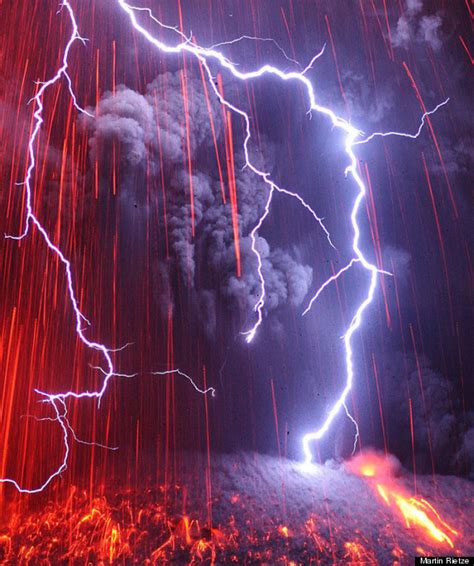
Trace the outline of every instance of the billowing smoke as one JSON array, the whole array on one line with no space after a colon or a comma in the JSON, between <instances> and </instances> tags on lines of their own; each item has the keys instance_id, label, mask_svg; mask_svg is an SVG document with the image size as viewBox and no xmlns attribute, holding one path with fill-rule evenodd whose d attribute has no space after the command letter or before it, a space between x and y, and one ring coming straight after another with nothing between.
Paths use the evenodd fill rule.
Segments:
<instances>
[{"instance_id":1,"label":"billowing smoke","mask_svg":"<svg viewBox=\"0 0 474 566\"><path fill-rule=\"evenodd\" d=\"M91 132L90 142L91 158L95 159L107 154L110 142L120 142L120 153L123 164L135 167L144 165L146 160L156 168L160 163L168 169L173 164L185 162L187 135L184 110L188 109L190 128L188 132L191 156L194 160L203 146L207 148L212 139L209 112L201 82L191 78L186 79L187 90L193 96L183 98L183 73L164 73L147 85L145 94L141 94L123 85L119 85L114 93L106 92L100 101L96 112L94 108L87 109L96 117L82 116L83 122ZM216 103L211 104L212 119L217 121L217 110Z\"/></svg>"},{"instance_id":2,"label":"billowing smoke","mask_svg":"<svg viewBox=\"0 0 474 566\"><path fill-rule=\"evenodd\" d=\"M157 207L161 233L167 233L169 256L161 242L152 266L157 299L163 317L181 301L178 292L187 296L186 317L194 317L208 338L214 338L219 331L223 316L237 321L241 329L244 319L250 320L260 292L256 258L251 248L250 233L263 212L269 188L244 165L243 153L235 152L235 179L237 198L237 214L242 275L237 275L236 252L229 192L228 170L224 152L225 147L222 110L214 97L206 97L202 82L189 74L186 78L188 96L183 96L184 78L181 73L165 73L157 78L140 94L124 86L118 87L115 94L106 93L100 101L95 119L84 117L82 121L90 133L91 158L106 161L112 143L116 144L122 170L119 191L137 191L137 178L152 180L152 205ZM411 434L408 398L412 406L414 438L418 471L428 471L433 463L437 472L472 472L474 440L472 419L468 414L462 423L456 416L459 409L458 395L451 382L432 369L426 359L403 355L387 356L383 371L382 399L390 450L399 455L405 465L411 465ZM283 249L273 246L264 226L257 240L266 282L266 315L285 305L300 306L312 285L312 268L304 263L302 250L293 245ZM420 14L422 3L411 1L407 6L406 17L399 26L396 41L403 43L403 26L415 37L425 37L429 26ZM400 284L409 268L410 256L405 252L384 245L383 267L395 273ZM273 171L272 144L263 138L260 149L252 146L252 160L267 171ZM388 91L382 105L372 109L378 122L393 105ZM227 202L223 202L213 134L219 151ZM354 89L363 88L356 74L345 78L352 81ZM237 121L232 121L236 140L242 134ZM194 201L194 236L191 218L191 187ZM293 366L294 372L302 375L301 367ZM188 130L185 118L186 107L189 115ZM279 326L274 316L272 328Z\"/></svg>"},{"instance_id":3,"label":"billowing smoke","mask_svg":"<svg viewBox=\"0 0 474 566\"><path fill-rule=\"evenodd\" d=\"M121 143L122 149L122 156L125 162L133 167L143 163L147 154L147 144L152 143L152 127L154 119L153 110L146 98L138 93L122 85L117 88L116 94L106 93L100 102L97 114L93 120L88 117L84 118L93 130L93 135L89 141L91 158L96 159L101 157L100 149L103 142L107 140L114 140Z\"/></svg>"},{"instance_id":4,"label":"billowing smoke","mask_svg":"<svg viewBox=\"0 0 474 566\"><path fill-rule=\"evenodd\" d=\"M398 20L395 31L392 34L392 42L395 47L407 47L413 43L426 44L435 50L441 49L442 43L442 36L441 32L442 24L441 14L422 15L423 8L423 4L422 0L407 0L406 5L406 10Z\"/></svg>"},{"instance_id":5,"label":"billowing smoke","mask_svg":"<svg viewBox=\"0 0 474 566\"><path fill-rule=\"evenodd\" d=\"M162 209L166 203L166 218L161 214L160 221L169 238L170 256L165 262L164 252L157 258L160 293L160 301L174 302L171 279L178 276L193 293L197 313L204 324L206 333L211 334L216 330L217 305L220 301L230 306L228 312L237 310L244 317L248 317L260 294L256 257L251 248L250 233L263 211L269 188L249 170L244 168L243 154L235 153L235 178L237 198L240 254L242 273L238 276L230 199L223 203L213 140L213 128L219 150L224 153L222 109L213 96L207 97L201 80L180 72L162 74L147 86L143 95L122 85L114 93L106 92L99 103L94 118L82 117L83 123L90 133L90 155L92 160L106 161L112 143L117 144L123 172L122 191L130 191L129 177L136 180L137 171L150 173L156 180L155 202ZM273 247L263 236L258 237L258 247L263 259L263 271L267 284L266 310L271 311L286 303L296 306L301 304L312 283L312 269L298 260L298 249L286 250ZM263 158L260 150L253 148L253 160L272 170L272 157ZM195 234L192 233L191 192L192 190ZM227 168L222 168L225 188L228 192ZM272 156L271 144L266 142L266 154ZM160 187L163 179L165 184L164 197ZM191 168L188 161L188 142ZM189 118L186 125L186 108ZM200 264L207 269L197 269Z\"/></svg>"},{"instance_id":6,"label":"billowing smoke","mask_svg":"<svg viewBox=\"0 0 474 566\"><path fill-rule=\"evenodd\" d=\"M422 356L407 355L399 353L384 364L382 372L384 376L383 398L384 416L390 450L403 457L406 466L412 465L411 458L412 434L410 420L410 403L413 422L413 437L415 457L415 464L418 470L426 472L433 468L438 473L474 473L474 414L462 415L462 408L451 381L432 368L428 360Z\"/></svg>"}]
</instances>

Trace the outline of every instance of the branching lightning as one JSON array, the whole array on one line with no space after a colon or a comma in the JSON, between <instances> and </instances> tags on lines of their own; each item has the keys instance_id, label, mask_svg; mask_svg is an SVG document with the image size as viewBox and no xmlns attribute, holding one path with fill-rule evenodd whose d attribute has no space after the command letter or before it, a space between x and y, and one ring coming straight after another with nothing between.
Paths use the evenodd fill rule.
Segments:
<instances>
[{"instance_id":1,"label":"branching lightning","mask_svg":"<svg viewBox=\"0 0 474 566\"><path fill-rule=\"evenodd\" d=\"M161 52L169 54L189 53L198 59L205 71L212 89L221 104L245 121L245 135L243 146L246 166L268 186L268 194L264 210L250 234L253 252L256 258L260 287L260 296L254 307L256 320L253 326L242 333L248 343L252 342L262 322L266 296L266 289L262 259L258 247L257 234L269 214L274 192L295 198L315 219L330 245L334 245L322 219L300 195L274 183L269 174L252 164L249 152L249 143L251 139L251 119L249 115L226 99L216 85L210 66L211 62L228 71L239 81L248 81L272 74L283 81L296 81L304 87L308 100L308 113L316 112L327 118L333 126L345 134L344 147L348 160L344 176L350 176L355 183L357 189L350 216L353 233L352 246L354 257L348 264L322 284L311 300L303 315L307 314L323 290L357 263L367 272L369 281L365 298L359 305L343 337L345 352L346 378L344 389L332 407L320 428L305 435L303 439L303 449L306 463L312 462L311 443L322 438L342 408L354 424L356 431L355 444L358 436L357 423L349 413L346 403L354 378L352 338L361 325L364 313L373 300L379 275L386 272L380 270L366 258L359 246L360 232L358 217L360 206L366 194L366 188L358 172L354 146L367 143L376 137L395 136L417 138L420 134L427 116L437 111L447 100L422 116L421 124L415 134L392 132L376 132L365 138L358 139L364 134L330 109L319 104L311 81L306 77L306 73L324 52L324 47L302 71L284 71L267 63L255 71L243 72L216 48L246 39L256 40L261 39L246 36L206 48L198 45L176 28L164 24L153 15L150 9L134 6L123 0L117 0L118 6L127 14L134 29ZM50 252L56 256L63 265L67 279L68 296L76 317L76 333L86 347L101 353L105 367L96 367L104 376L100 389L93 391L54 393L35 390L53 409L55 416L52 420L59 424L63 433L64 455L61 465L36 489L26 489L10 478L0 478L0 483L11 483L19 492L36 493L46 488L52 480L66 470L70 451L70 438L81 443L68 421L66 401L70 399L96 399L99 405L112 377L133 377L137 374L122 374L115 371L111 355L115 351L98 342L88 340L81 325L90 323L81 311L74 287L71 264L59 247L52 242L47 232L33 211L32 202L32 179L36 164L35 144L43 123L43 96L48 88L65 78L74 107L80 112L87 113L78 103L72 87L72 82L68 72L68 57L72 46L77 40L86 43L79 33L73 9L68 0L62 0L61 7L66 9L72 26L72 32L63 54L62 65L52 78L41 84L32 100L35 104L34 125L28 144L28 167L23 183L26 205L25 227L20 236L5 235L11 239L18 240L27 237L31 224L37 229ZM163 29L176 33L181 40L177 45L168 45L152 35L137 19L137 14L147 14L151 20ZM151 373L155 375L177 374L188 380L198 393L214 395L215 391L212 387L201 389L191 377L178 369ZM277 44L287 60L296 63L287 56ZM274 41L265 37L262 41Z\"/></svg>"},{"instance_id":2,"label":"branching lightning","mask_svg":"<svg viewBox=\"0 0 474 566\"><path fill-rule=\"evenodd\" d=\"M76 442L110 448L97 443L90 443L80 440L68 421L66 401L71 398L79 399L86 398L97 399L99 406L111 378L115 376L127 376L115 372L111 354L124 348L110 349L103 344L88 339L84 333L83 322L90 326L90 322L81 312L74 286L71 263L58 246L53 243L48 233L34 212L32 202L32 179L36 164L35 143L39 135L43 121L43 97L47 90L64 78L66 80L71 98L75 107L79 112L91 115L78 104L77 99L72 87L72 81L68 73L68 60L70 51L74 43L78 40L85 44L85 39L80 36L74 12L68 0L62 0L61 9L66 8L72 28L70 37L66 45L62 59L62 65L52 78L42 83L32 100L36 106L34 114L34 127L28 141L28 166L24 180L21 184L24 188L26 207L25 229L19 236L5 235L6 239L21 240L27 236L31 225L36 228L51 253L55 255L63 265L66 274L69 299L75 313L76 325L76 333L86 347L101 353L107 369L100 368L104 376L101 388L95 391L74 392L70 391L54 394L35 389L36 393L52 406L55 414L55 421L60 425L63 437L64 453L62 462L59 466L38 488L28 489L21 486L12 478L0 478L0 483L11 483L20 493L37 493L43 490L50 484L52 480L66 470L70 451L70 435ZM199 388L192 378L179 370L173 369L168 371L155 373L161 375L176 373L185 377L198 392L205 394L210 393L214 396L215 390L211 387L204 389Z\"/></svg>"},{"instance_id":3,"label":"branching lightning","mask_svg":"<svg viewBox=\"0 0 474 566\"><path fill-rule=\"evenodd\" d=\"M358 189L352 208L350 218L353 231L352 248L355 256L348 265L324 283L317 292L303 314L307 313L314 301L328 284L334 281L355 263L360 263L369 275L369 283L366 297L358 307L343 337L345 350L346 374L346 384L341 394L329 412L320 428L313 432L306 434L303 439L303 448L306 465L312 461L311 442L321 439L328 430L342 407L356 427L356 441L358 434L357 424L350 414L346 405L346 399L352 387L354 372L353 364L352 337L361 325L364 312L373 300L379 274L388 273L380 270L366 258L359 246L360 232L358 221L359 208L366 194L365 185L357 170L357 159L353 149L355 145L368 142L376 137L387 136L418 137L423 127L426 116L433 113L448 101L439 105L433 110L424 114L418 131L414 134L407 134L398 132L376 133L362 140L357 140L363 133L330 109L319 104L311 81L306 77L306 73L323 53L324 48L313 58L305 69L300 72L292 71L286 72L276 67L266 64L256 70L247 72L240 71L228 58L214 48L205 48L190 42L181 32L164 24L151 14L150 10L131 5L124 0L117 0L120 7L127 13L134 28L150 43L164 53L175 54L186 52L196 57L204 67L209 78L209 83L221 104L244 119L246 128L246 134L243 144L246 166L250 169L268 185L269 193L263 213L251 232L252 250L257 260L257 269L260 282L260 296L254 307L257 317L255 324L248 330L243 333L248 343L252 342L263 320L266 292L262 261L257 245L257 234L269 213L274 191L286 194L295 198L312 214L323 230L329 242L333 246L329 233L320 218L301 196L280 187L271 180L269 174L257 168L251 161L248 147L251 139L250 118L248 114L225 99L216 86L208 63L215 60L221 67L229 71L237 80L246 81L259 78L266 75L274 75L284 81L296 81L302 84L305 89L309 103L308 113L315 111L330 119L333 127L346 134L344 146L349 162L345 169L345 177L350 174ZM138 22L136 13L146 11L153 21L162 28L174 31L186 40L174 46L169 46L155 37Z\"/></svg>"}]
</instances>

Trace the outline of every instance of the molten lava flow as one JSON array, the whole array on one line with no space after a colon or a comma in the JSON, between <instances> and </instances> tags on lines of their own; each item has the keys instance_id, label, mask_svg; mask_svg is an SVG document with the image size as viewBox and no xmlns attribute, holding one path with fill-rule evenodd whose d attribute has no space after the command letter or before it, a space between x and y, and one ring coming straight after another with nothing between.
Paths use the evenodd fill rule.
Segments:
<instances>
[{"instance_id":1,"label":"molten lava flow","mask_svg":"<svg viewBox=\"0 0 474 566\"><path fill-rule=\"evenodd\" d=\"M381 498L387 506L397 509L403 518L407 528L416 527L422 530L435 542L454 548L453 538L460 534L443 520L437 510L429 503L425 499L414 496L406 496L395 484L393 477L393 471L394 463L388 459L373 453L367 453L353 459L349 466L350 470L358 475L368 478Z\"/></svg>"},{"instance_id":2,"label":"molten lava flow","mask_svg":"<svg viewBox=\"0 0 474 566\"><path fill-rule=\"evenodd\" d=\"M27 519L13 512L5 534L0 533L0 563L8 563L17 558L23 563L35 562L42 558L49 564L67 561L114 563L138 557L150 560L154 564L166 563L173 558L185 564L215 563L217 551L225 549L231 553L236 547L236 533L230 524L225 535L217 529L201 525L199 521L188 517L169 518L162 504L154 502L153 493L145 490L137 506L137 494L123 493L114 504L107 497L98 497L89 502L86 493L73 490L66 506L51 502L43 509L29 515Z\"/></svg>"},{"instance_id":3,"label":"molten lava flow","mask_svg":"<svg viewBox=\"0 0 474 566\"><path fill-rule=\"evenodd\" d=\"M446 502L454 505L460 492L466 496L465 514L459 512L457 530L467 533L474 499L474 487L467 481L439 477L436 491L430 478L419 478L418 485L427 498L435 497L437 510L423 498L410 496L395 482L388 459L375 460L362 456L348 464L356 474L348 474L345 466L320 466L317 475L301 474L299 464L255 455L217 459L213 469L212 516L202 494L207 479L196 469L181 482L155 483L150 487L122 488L116 483L110 485L100 484L100 496L83 487L51 494L49 503L45 495L26 501L19 497L10 502L6 513L0 513L0 564L32 563L45 564L81 563L104 564L164 564L173 563L186 565L239 564L303 565L330 564L378 564L398 566L411 563L414 555L436 556L442 554L470 555L470 541L459 537L445 516L441 518L438 492L446 490ZM281 477L286 477L284 499L281 488Z\"/></svg>"}]
</instances>

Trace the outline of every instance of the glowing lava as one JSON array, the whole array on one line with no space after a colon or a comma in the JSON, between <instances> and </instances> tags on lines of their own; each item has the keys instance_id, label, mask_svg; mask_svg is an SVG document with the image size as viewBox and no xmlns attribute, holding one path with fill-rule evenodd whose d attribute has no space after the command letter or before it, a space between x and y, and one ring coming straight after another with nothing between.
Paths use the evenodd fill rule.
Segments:
<instances>
[{"instance_id":1,"label":"glowing lava","mask_svg":"<svg viewBox=\"0 0 474 566\"><path fill-rule=\"evenodd\" d=\"M404 494L402 489L397 486L393 477L394 463L389 458L385 458L374 453L368 453L356 457L349 464L349 469L356 474L366 478L387 506L397 511L403 519L407 528L416 528L423 531L433 541L454 548L454 537L459 536L459 532L442 519L438 511L429 503L425 499Z\"/></svg>"}]
</instances>

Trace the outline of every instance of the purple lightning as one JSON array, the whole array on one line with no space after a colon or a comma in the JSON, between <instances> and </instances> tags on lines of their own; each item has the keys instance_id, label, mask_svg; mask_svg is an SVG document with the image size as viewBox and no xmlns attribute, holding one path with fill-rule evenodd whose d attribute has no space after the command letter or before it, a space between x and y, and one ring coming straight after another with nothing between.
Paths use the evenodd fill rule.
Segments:
<instances>
[{"instance_id":1,"label":"purple lightning","mask_svg":"<svg viewBox=\"0 0 474 566\"><path fill-rule=\"evenodd\" d=\"M323 231L330 245L334 246L322 219L298 194L278 186L269 178L270 174L259 169L251 162L248 147L251 138L250 119L248 114L225 99L215 85L208 61L215 60L237 79L244 81L261 77L268 74L276 76L285 81L294 80L303 84L309 99L309 113L315 111L330 119L333 126L346 134L344 148L349 160L344 175L350 174L358 189L352 208L350 218L353 231L352 247L355 256L350 263L321 285L303 314L307 313L324 288L358 262L369 273L369 284L366 296L360 305L343 337L345 348L346 372L346 385L319 429L304 436L303 447L306 464L312 461L310 443L323 437L342 407L356 428L356 443L358 431L357 424L347 409L346 399L351 389L354 375L351 340L352 336L361 325L363 313L373 300L379 273L385 273L366 259L359 246L360 230L357 219L360 205L366 193L366 188L357 171L357 159L352 148L356 145L366 143L376 137L393 135L411 138L419 137L426 117L448 102L441 103L433 110L424 114L418 130L414 135L396 132L376 133L362 140L356 139L363 134L343 118L338 116L330 109L318 104L312 84L305 75L315 62L324 53L324 48L314 57L302 72L286 72L267 64L252 72L240 72L233 63L213 47L205 48L193 43L176 28L164 24L157 19L148 8L135 7L122 0L118 0L118 5L129 16L132 26L149 42L163 52L173 54L189 52L200 61L208 76L209 83L220 103L244 119L246 133L243 145L246 165L269 187L268 197L261 217L251 232L252 250L257 260L257 268L260 284L260 296L254 308L258 318L253 327L243 333L250 344L263 320L266 293L262 259L257 247L257 234L269 213L274 191L296 198L302 206L311 213ZM72 27L71 35L63 54L62 65L53 77L41 85L33 99L37 108L34 114L34 128L28 142L28 168L23 182L27 211L24 232L18 236L5 235L9 239L20 240L28 235L30 225L34 224L50 251L57 256L64 267L67 278L68 295L76 316L76 333L87 348L101 352L106 368L97 367L104 375L102 387L96 391L68 392L54 394L35 389L53 408L62 431L64 443L64 456L61 464L42 485L34 489L23 488L14 479L0 477L0 483L11 483L19 492L34 493L42 491L50 482L67 468L70 449L70 434L75 441L91 444L78 439L67 418L66 399L96 398L99 404L112 377L133 377L137 374L122 374L115 371L111 355L115 351L100 343L88 340L82 329L82 322L90 323L80 310L73 283L71 264L60 249L54 244L32 209L32 194L31 181L36 164L35 143L43 123L43 96L46 90L64 77L67 81L69 92L77 111L87 113L78 104L68 72L68 58L71 47L76 40L85 41L79 34L74 13L68 0L63 0L60 8L66 8ZM156 38L137 22L136 12L144 12L162 28L175 32L183 41L175 46L169 46ZM215 395L215 390L211 387L204 389L199 388L191 377L177 369L161 372L152 372L153 375L178 374L186 378L199 393ZM244 36L233 42L248 38Z\"/></svg>"},{"instance_id":2,"label":"purple lightning","mask_svg":"<svg viewBox=\"0 0 474 566\"><path fill-rule=\"evenodd\" d=\"M420 135L426 116L435 112L448 101L444 102L431 111L423 114L420 126L415 134L409 134L397 132L376 133L362 140L356 140L364 133L354 127L345 119L336 115L332 110L317 103L313 85L305 75L315 62L324 53L324 48L314 57L302 72L291 71L287 72L267 64L254 71L242 72L227 58L213 47L205 48L193 43L177 29L164 24L153 15L150 9L133 6L123 0L117 0L120 7L127 13L134 28L150 43L164 53L177 54L184 52L192 54L200 61L207 73L210 85L221 104L244 119L246 127L246 134L243 144L245 159L245 166L250 169L268 185L269 192L264 211L250 234L252 243L252 250L257 260L257 270L260 282L260 296L254 307L258 317L253 327L243 333L248 343L253 340L260 325L262 324L266 293L263 272L262 258L257 248L257 234L269 213L274 191L286 194L295 198L312 214L323 230L329 242L333 246L330 236L321 219L299 195L278 186L269 178L269 174L257 168L250 160L248 145L251 138L250 127L250 118L248 114L225 99L216 86L209 65L208 60L217 61L221 67L231 72L232 76L239 80L246 81L268 75L274 75L285 81L299 81L305 88L309 102L309 113L315 111L329 118L333 126L346 134L344 146L349 162L345 169L345 177L350 174L358 189L352 208L350 218L353 231L352 247L355 256L348 265L322 284L303 314L307 313L324 288L349 269L355 262L360 263L370 276L366 297L358 307L343 337L345 350L346 374L346 385L329 412L320 428L303 436L303 447L306 464L310 464L312 460L310 445L313 441L321 439L330 427L342 407L356 428L355 448L358 436L358 425L350 414L346 405L346 399L352 387L354 372L351 340L353 335L362 323L363 313L373 300L379 274L390 274L379 269L366 258L359 246L360 230L357 219L360 205L366 194L366 188L357 170L357 159L353 149L355 145L366 143L379 136L397 136L416 138ZM144 12L163 29L171 30L178 34L184 41L174 46L169 46L155 37L139 23L136 16L136 12Z\"/></svg>"},{"instance_id":3,"label":"purple lightning","mask_svg":"<svg viewBox=\"0 0 474 566\"><path fill-rule=\"evenodd\" d=\"M54 394L35 389L36 393L43 397L44 402L51 404L56 415L55 419L62 429L64 449L64 456L62 462L56 470L49 476L45 482L35 489L27 489L20 486L14 479L6 478L0 478L0 483L10 483L21 493L37 493L45 489L52 480L66 470L70 451L69 435L77 442L109 448L101 444L85 442L79 439L68 421L67 414L66 399L96 398L99 405L111 378L115 376L124 377L133 377L130 375L115 373L113 362L110 354L122 349L109 349L103 344L89 340L85 335L82 326L82 322L91 323L81 312L74 287L71 263L59 248L51 241L50 237L33 210L31 181L36 164L35 144L43 123L43 96L47 89L65 78L75 108L80 112L93 116L79 106L72 86L72 82L68 72L68 58L72 45L78 40L85 44L85 39L80 36L74 12L68 0L62 0L60 11L66 7L72 28L71 34L64 51L61 66L52 78L42 83L36 94L31 100L37 105L34 114L34 127L28 141L28 166L24 180L21 184L24 188L26 204L26 211L25 228L19 236L5 235L6 239L19 240L27 237L31 223L35 226L51 253L57 256L64 267L66 275L69 299L74 310L76 322L76 333L87 348L101 352L107 369L99 368L104 375L102 386L98 391L84 391L79 393L71 391ZM155 372L154 375L162 375L176 373L186 378L199 393L205 394L210 393L214 396L215 390L211 387L204 389L199 388L190 376L179 370L175 369L164 372Z\"/></svg>"}]
</instances>

